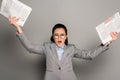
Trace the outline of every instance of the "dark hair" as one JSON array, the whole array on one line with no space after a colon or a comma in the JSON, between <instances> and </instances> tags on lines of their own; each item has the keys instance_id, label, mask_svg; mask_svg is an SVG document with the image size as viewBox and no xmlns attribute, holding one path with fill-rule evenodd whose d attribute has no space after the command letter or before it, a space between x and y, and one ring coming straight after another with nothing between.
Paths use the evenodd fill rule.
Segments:
<instances>
[{"instance_id":1,"label":"dark hair","mask_svg":"<svg viewBox=\"0 0 120 80\"><path fill-rule=\"evenodd\" d=\"M67 27L66 29L65 25L61 24L56 24L52 29L52 34L51 39L50 37L51 42L55 42L53 38L54 32L57 28L62 28L66 31L65 32L67 36ZM68 45L68 36L65 41L65 44Z\"/></svg>"}]
</instances>

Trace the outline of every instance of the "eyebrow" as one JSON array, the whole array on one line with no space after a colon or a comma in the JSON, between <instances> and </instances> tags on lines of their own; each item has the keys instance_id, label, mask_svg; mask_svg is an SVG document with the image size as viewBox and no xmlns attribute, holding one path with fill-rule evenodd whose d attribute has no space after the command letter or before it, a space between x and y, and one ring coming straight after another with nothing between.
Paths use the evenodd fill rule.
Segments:
<instances>
[{"instance_id":1,"label":"eyebrow","mask_svg":"<svg viewBox=\"0 0 120 80\"><path fill-rule=\"evenodd\" d=\"M60 33L53 33L55 34L59 34ZM65 34L66 33L62 33L60 34Z\"/></svg>"}]
</instances>

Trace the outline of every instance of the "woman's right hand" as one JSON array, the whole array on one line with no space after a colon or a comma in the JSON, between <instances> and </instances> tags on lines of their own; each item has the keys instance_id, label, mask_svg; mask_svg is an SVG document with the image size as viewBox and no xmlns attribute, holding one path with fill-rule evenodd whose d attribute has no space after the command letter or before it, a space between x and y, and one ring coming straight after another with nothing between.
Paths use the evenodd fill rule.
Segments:
<instances>
[{"instance_id":1,"label":"woman's right hand","mask_svg":"<svg viewBox=\"0 0 120 80\"><path fill-rule=\"evenodd\" d=\"M19 19L15 17L8 17L8 19L11 25L13 25L13 28L14 26L17 30L17 33L15 34L19 34L22 33L22 29L21 28L17 23Z\"/></svg>"}]
</instances>

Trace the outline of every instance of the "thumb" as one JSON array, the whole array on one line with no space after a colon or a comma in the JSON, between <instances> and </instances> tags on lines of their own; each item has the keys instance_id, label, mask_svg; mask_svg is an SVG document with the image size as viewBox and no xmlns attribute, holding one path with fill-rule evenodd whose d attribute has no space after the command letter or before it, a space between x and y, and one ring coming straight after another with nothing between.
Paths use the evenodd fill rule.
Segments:
<instances>
[{"instance_id":1,"label":"thumb","mask_svg":"<svg viewBox=\"0 0 120 80\"><path fill-rule=\"evenodd\" d=\"M20 33L17 31L16 34L17 35Z\"/></svg>"}]
</instances>

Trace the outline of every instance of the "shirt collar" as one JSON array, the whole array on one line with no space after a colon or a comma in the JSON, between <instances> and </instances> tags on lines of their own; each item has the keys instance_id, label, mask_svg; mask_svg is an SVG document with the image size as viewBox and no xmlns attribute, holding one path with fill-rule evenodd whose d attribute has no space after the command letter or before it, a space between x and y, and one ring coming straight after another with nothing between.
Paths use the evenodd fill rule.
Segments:
<instances>
[{"instance_id":1,"label":"shirt collar","mask_svg":"<svg viewBox=\"0 0 120 80\"><path fill-rule=\"evenodd\" d=\"M57 48L61 48L64 49L65 44L61 45L63 46L58 46L56 45Z\"/></svg>"}]
</instances>

